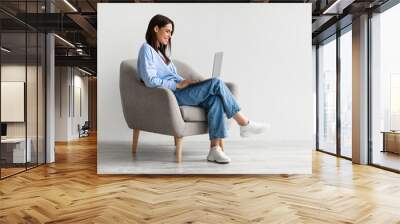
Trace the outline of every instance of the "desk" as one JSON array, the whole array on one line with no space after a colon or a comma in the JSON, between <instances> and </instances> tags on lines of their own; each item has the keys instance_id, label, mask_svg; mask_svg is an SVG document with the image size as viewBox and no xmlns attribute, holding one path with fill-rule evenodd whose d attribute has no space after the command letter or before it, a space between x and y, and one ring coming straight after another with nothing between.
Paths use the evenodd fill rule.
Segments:
<instances>
[{"instance_id":1,"label":"desk","mask_svg":"<svg viewBox=\"0 0 400 224\"><path fill-rule=\"evenodd\" d=\"M383 133L383 148L382 152L390 152L400 154L400 132L398 131L384 131L380 133Z\"/></svg>"},{"instance_id":2,"label":"desk","mask_svg":"<svg viewBox=\"0 0 400 224\"><path fill-rule=\"evenodd\" d=\"M21 163L30 162L31 160L31 145L32 143L30 138L27 138L27 143L26 152L25 149L25 138L7 138L5 139L1 139L1 157L10 163ZM27 161L24 160L27 158Z\"/></svg>"}]
</instances>

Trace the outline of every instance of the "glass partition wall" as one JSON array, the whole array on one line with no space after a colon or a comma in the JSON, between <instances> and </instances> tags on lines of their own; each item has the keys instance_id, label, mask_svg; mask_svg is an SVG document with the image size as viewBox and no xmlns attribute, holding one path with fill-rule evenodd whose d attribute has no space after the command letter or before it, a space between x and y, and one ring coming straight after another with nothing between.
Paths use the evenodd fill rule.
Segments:
<instances>
[{"instance_id":1,"label":"glass partition wall","mask_svg":"<svg viewBox=\"0 0 400 224\"><path fill-rule=\"evenodd\" d=\"M1 104L0 108L1 128L0 161L0 179L4 178L37 166L41 164L45 163L45 60L46 56L45 51L45 34L28 25L5 11L0 11L0 36L1 54L0 58ZM43 10L43 1L18 1L18 7L22 12L37 13Z\"/></svg>"}]
</instances>

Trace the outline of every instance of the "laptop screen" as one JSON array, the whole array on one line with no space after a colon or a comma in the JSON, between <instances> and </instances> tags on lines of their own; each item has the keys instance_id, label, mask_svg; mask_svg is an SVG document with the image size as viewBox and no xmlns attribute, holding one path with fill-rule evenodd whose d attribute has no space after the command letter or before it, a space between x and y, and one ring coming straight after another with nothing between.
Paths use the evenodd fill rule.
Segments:
<instances>
[{"instance_id":1,"label":"laptop screen","mask_svg":"<svg viewBox=\"0 0 400 224\"><path fill-rule=\"evenodd\" d=\"M212 75L213 78L218 78L220 76L221 72L223 56L223 52L216 52L214 56L214 61Z\"/></svg>"}]
</instances>

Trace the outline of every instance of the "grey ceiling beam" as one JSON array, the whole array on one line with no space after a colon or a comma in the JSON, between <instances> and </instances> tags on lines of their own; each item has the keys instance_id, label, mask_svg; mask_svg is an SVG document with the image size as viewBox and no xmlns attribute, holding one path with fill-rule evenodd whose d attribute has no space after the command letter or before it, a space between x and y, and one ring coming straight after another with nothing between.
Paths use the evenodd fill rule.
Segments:
<instances>
[{"instance_id":1,"label":"grey ceiling beam","mask_svg":"<svg viewBox=\"0 0 400 224\"><path fill-rule=\"evenodd\" d=\"M97 35L95 34L97 33L96 28L95 28L88 22L86 18L84 18L81 14L77 13L69 13L71 14L67 14L67 16L83 29L90 37L95 39Z\"/></svg>"}]
</instances>

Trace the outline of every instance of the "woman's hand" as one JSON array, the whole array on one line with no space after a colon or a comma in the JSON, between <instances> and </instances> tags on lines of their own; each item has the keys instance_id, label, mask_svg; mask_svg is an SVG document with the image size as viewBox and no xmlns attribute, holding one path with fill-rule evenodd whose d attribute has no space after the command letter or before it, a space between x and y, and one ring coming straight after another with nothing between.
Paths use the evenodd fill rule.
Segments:
<instances>
[{"instance_id":1,"label":"woman's hand","mask_svg":"<svg viewBox=\"0 0 400 224\"><path fill-rule=\"evenodd\" d=\"M185 88L190 85L196 83L200 81L196 80L192 80L186 79L181 82L176 84L176 88L178 89L182 89Z\"/></svg>"}]
</instances>

